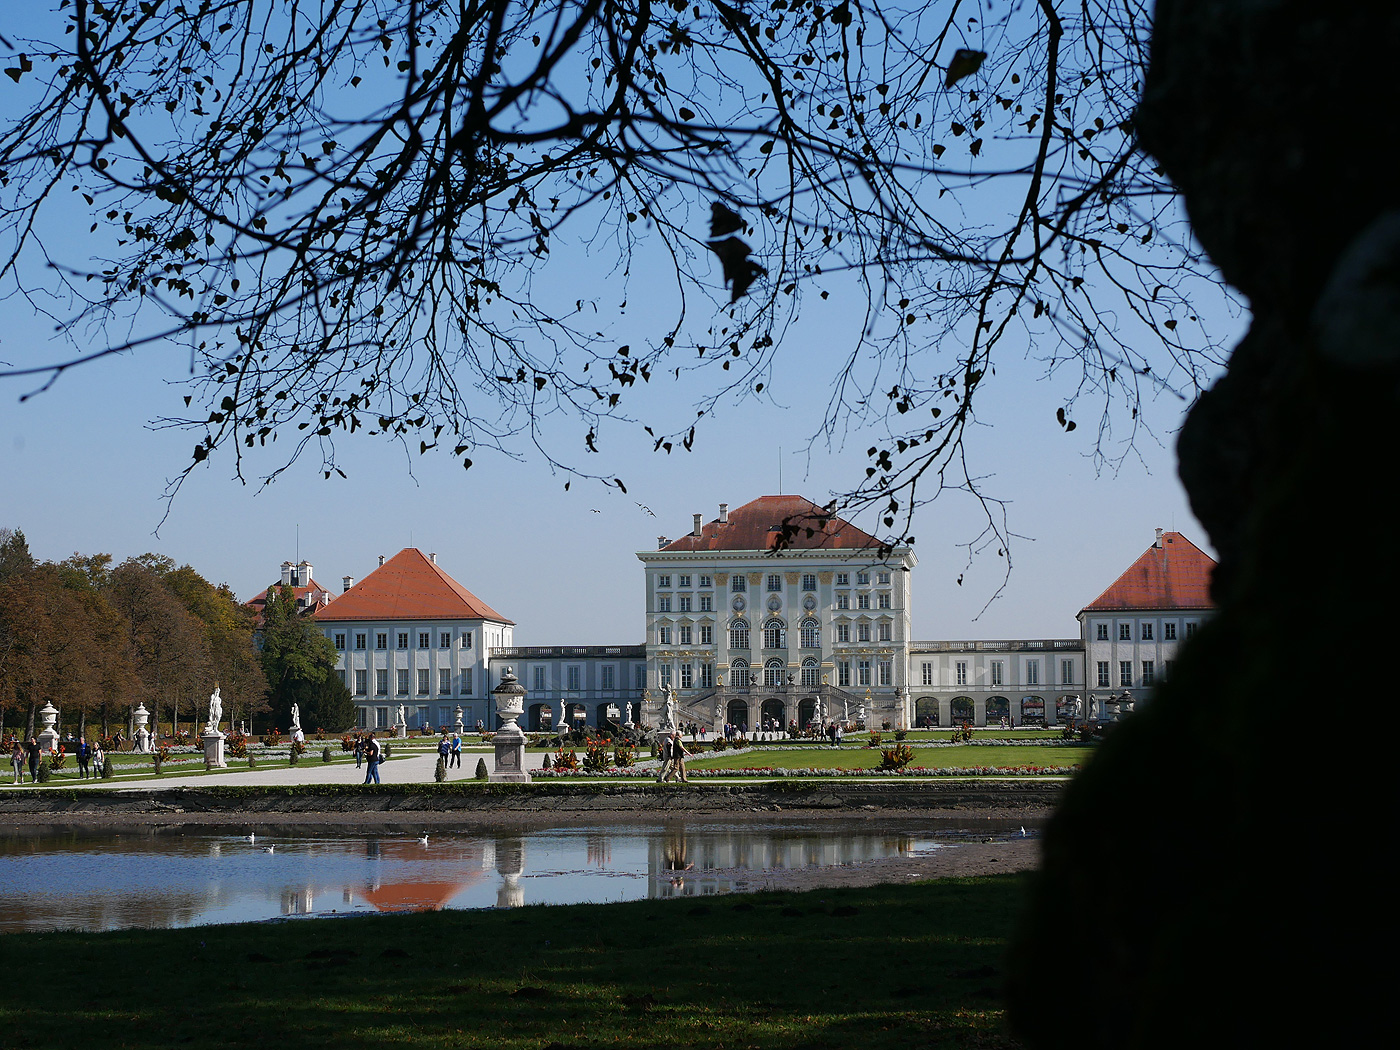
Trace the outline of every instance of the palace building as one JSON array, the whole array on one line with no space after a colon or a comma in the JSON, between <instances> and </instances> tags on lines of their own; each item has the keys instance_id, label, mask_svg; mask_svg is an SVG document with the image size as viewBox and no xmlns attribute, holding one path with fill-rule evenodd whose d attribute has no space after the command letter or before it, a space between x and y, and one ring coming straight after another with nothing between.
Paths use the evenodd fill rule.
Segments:
<instances>
[{"instance_id":1,"label":"palace building","mask_svg":"<svg viewBox=\"0 0 1400 1050\"><path fill-rule=\"evenodd\" d=\"M527 691L524 727L532 731L564 725L657 724L662 698L674 689L680 719L713 728L729 723L749 730L834 719L895 727L1050 723L1112 716L1147 697L1155 683L1170 672L1177 648L1210 614L1209 583L1214 561L1179 533L1158 531L1154 543L1111 586L1079 612L1080 638L953 642L914 640L910 610L916 556L909 547L883 547L877 539L802 496L762 496L731 511L725 503L708 523L697 513L687 534L637 554L644 567L645 641L587 646L515 645L515 625L448 575L433 556L406 548L357 583L345 576L343 594L331 595L312 583L309 564L283 566L339 653L339 669L354 698L360 726L388 729L402 704L408 728L453 726L460 705L464 724L496 728L491 690L509 665Z\"/></svg>"}]
</instances>

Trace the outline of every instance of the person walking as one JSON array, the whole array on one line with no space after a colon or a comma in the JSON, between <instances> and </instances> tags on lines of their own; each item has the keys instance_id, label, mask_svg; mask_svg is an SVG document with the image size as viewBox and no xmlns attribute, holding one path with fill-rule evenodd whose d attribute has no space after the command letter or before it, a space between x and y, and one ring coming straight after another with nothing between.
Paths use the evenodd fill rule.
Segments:
<instances>
[{"instance_id":1,"label":"person walking","mask_svg":"<svg viewBox=\"0 0 1400 1050\"><path fill-rule=\"evenodd\" d=\"M74 750L79 773L81 779L87 779L89 774L89 765L91 754L91 748L85 737L77 742Z\"/></svg>"},{"instance_id":2,"label":"person walking","mask_svg":"<svg viewBox=\"0 0 1400 1050\"><path fill-rule=\"evenodd\" d=\"M660 763L658 767L656 780L663 783L668 775L673 753L673 738L670 734L662 738L659 749L659 755Z\"/></svg>"},{"instance_id":3,"label":"person walking","mask_svg":"<svg viewBox=\"0 0 1400 1050\"><path fill-rule=\"evenodd\" d=\"M25 760L25 751L17 735L14 740L10 758L14 775L13 784L23 784L23 772Z\"/></svg>"},{"instance_id":4,"label":"person walking","mask_svg":"<svg viewBox=\"0 0 1400 1050\"><path fill-rule=\"evenodd\" d=\"M450 746L450 767L461 768L462 748L462 743L460 734L454 734Z\"/></svg>"},{"instance_id":5,"label":"person walking","mask_svg":"<svg viewBox=\"0 0 1400 1050\"><path fill-rule=\"evenodd\" d=\"M451 745L447 734L444 732L440 739L438 746L438 753L440 760L443 762L444 770L450 766L450 757Z\"/></svg>"},{"instance_id":6,"label":"person walking","mask_svg":"<svg viewBox=\"0 0 1400 1050\"><path fill-rule=\"evenodd\" d=\"M362 768L364 753L364 739L357 734L354 739L353 752L357 769Z\"/></svg>"},{"instance_id":7,"label":"person walking","mask_svg":"<svg viewBox=\"0 0 1400 1050\"><path fill-rule=\"evenodd\" d=\"M25 748L27 754L31 780L31 784L37 781L41 755L41 749L35 737L31 736Z\"/></svg>"},{"instance_id":8,"label":"person walking","mask_svg":"<svg viewBox=\"0 0 1400 1050\"><path fill-rule=\"evenodd\" d=\"M670 739L670 760L664 780L675 776L682 782L687 782L687 778L684 763L684 757L689 753L685 748L681 734L679 730L675 730Z\"/></svg>"},{"instance_id":9,"label":"person walking","mask_svg":"<svg viewBox=\"0 0 1400 1050\"><path fill-rule=\"evenodd\" d=\"M92 745L91 752L91 765L93 778L97 778L103 776L103 769L106 757L100 738Z\"/></svg>"},{"instance_id":10,"label":"person walking","mask_svg":"<svg viewBox=\"0 0 1400 1050\"><path fill-rule=\"evenodd\" d=\"M365 754L367 769L364 784L374 783L380 784L379 764L381 753L381 748L372 731L365 745Z\"/></svg>"}]
</instances>

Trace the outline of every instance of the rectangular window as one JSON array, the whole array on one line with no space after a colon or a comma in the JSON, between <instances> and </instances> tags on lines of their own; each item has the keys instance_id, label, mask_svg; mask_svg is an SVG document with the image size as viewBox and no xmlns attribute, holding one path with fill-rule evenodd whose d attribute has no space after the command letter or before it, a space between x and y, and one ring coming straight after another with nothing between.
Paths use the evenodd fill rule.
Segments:
<instances>
[{"instance_id":1,"label":"rectangular window","mask_svg":"<svg viewBox=\"0 0 1400 1050\"><path fill-rule=\"evenodd\" d=\"M836 608L839 610L847 610L850 608L848 595L843 593L836 596Z\"/></svg>"},{"instance_id":2,"label":"rectangular window","mask_svg":"<svg viewBox=\"0 0 1400 1050\"><path fill-rule=\"evenodd\" d=\"M388 636L386 632L376 632L376 649L381 650L387 649L388 641Z\"/></svg>"},{"instance_id":3,"label":"rectangular window","mask_svg":"<svg viewBox=\"0 0 1400 1050\"><path fill-rule=\"evenodd\" d=\"M693 687L693 669L691 663L682 663L680 666L680 688L688 689Z\"/></svg>"},{"instance_id":4,"label":"rectangular window","mask_svg":"<svg viewBox=\"0 0 1400 1050\"><path fill-rule=\"evenodd\" d=\"M1109 626L1106 622L1097 624L1096 636L1097 640L1109 640Z\"/></svg>"},{"instance_id":5,"label":"rectangular window","mask_svg":"<svg viewBox=\"0 0 1400 1050\"><path fill-rule=\"evenodd\" d=\"M781 574L773 573L767 574L766 585L767 592L778 592L782 590L782 578Z\"/></svg>"},{"instance_id":6,"label":"rectangular window","mask_svg":"<svg viewBox=\"0 0 1400 1050\"><path fill-rule=\"evenodd\" d=\"M741 573L736 573L731 576L731 592L745 592L747 589L747 578Z\"/></svg>"},{"instance_id":7,"label":"rectangular window","mask_svg":"<svg viewBox=\"0 0 1400 1050\"><path fill-rule=\"evenodd\" d=\"M472 648L473 638L473 632L468 631L462 633L461 640L462 648L468 649Z\"/></svg>"},{"instance_id":8,"label":"rectangular window","mask_svg":"<svg viewBox=\"0 0 1400 1050\"><path fill-rule=\"evenodd\" d=\"M880 592L877 597L877 607L880 609L891 609L891 595L887 592Z\"/></svg>"},{"instance_id":9,"label":"rectangular window","mask_svg":"<svg viewBox=\"0 0 1400 1050\"><path fill-rule=\"evenodd\" d=\"M367 637L365 633L357 633L355 637L355 648L358 650L365 650Z\"/></svg>"},{"instance_id":10,"label":"rectangular window","mask_svg":"<svg viewBox=\"0 0 1400 1050\"><path fill-rule=\"evenodd\" d=\"M672 611L671 606L671 595L663 595L658 597L658 611L668 613Z\"/></svg>"},{"instance_id":11,"label":"rectangular window","mask_svg":"<svg viewBox=\"0 0 1400 1050\"><path fill-rule=\"evenodd\" d=\"M536 666L532 668L533 691L538 693L546 691L546 677L547 671L545 666Z\"/></svg>"},{"instance_id":12,"label":"rectangular window","mask_svg":"<svg viewBox=\"0 0 1400 1050\"><path fill-rule=\"evenodd\" d=\"M1172 641L1177 639L1177 625L1175 621L1170 621L1163 624L1164 630L1163 634L1164 640Z\"/></svg>"},{"instance_id":13,"label":"rectangular window","mask_svg":"<svg viewBox=\"0 0 1400 1050\"><path fill-rule=\"evenodd\" d=\"M849 586L849 574L845 572L837 572L835 578L835 584L838 586Z\"/></svg>"},{"instance_id":14,"label":"rectangular window","mask_svg":"<svg viewBox=\"0 0 1400 1050\"><path fill-rule=\"evenodd\" d=\"M1029 660L1026 664L1026 684L1032 686L1038 686L1040 683L1039 666L1039 660Z\"/></svg>"},{"instance_id":15,"label":"rectangular window","mask_svg":"<svg viewBox=\"0 0 1400 1050\"><path fill-rule=\"evenodd\" d=\"M858 571L856 574L856 581L857 585L868 585L870 581L870 574L866 571Z\"/></svg>"},{"instance_id":16,"label":"rectangular window","mask_svg":"<svg viewBox=\"0 0 1400 1050\"><path fill-rule=\"evenodd\" d=\"M1150 622L1145 622L1141 624L1141 640L1148 641L1153 640L1153 624Z\"/></svg>"},{"instance_id":17,"label":"rectangular window","mask_svg":"<svg viewBox=\"0 0 1400 1050\"><path fill-rule=\"evenodd\" d=\"M678 596L678 611L683 612L690 612L692 600L690 595L687 594Z\"/></svg>"},{"instance_id":18,"label":"rectangular window","mask_svg":"<svg viewBox=\"0 0 1400 1050\"><path fill-rule=\"evenodd\" d=\"M440 632L439 639L439 648L446 649L450 648L451 642L451 632Z\"/></svg>"},{"instance_id":19,"label":"rectangular window","mask_svg":"<svg viewBox=\"0 0 1400 1050\"><path fill-rule=\"evenodd\" d=\"M668 645L672 644L672 627L665 625L658 627L658 644L663 645Z\"/></svg>"},{"instance_id":20,"label":"rectangular window","mask_svg":"<svg viewBox=\"0 0 1400 1050\"><path fill-rule=\"evenodd\" d=\"M615 667L612 665L602 665L600 668L600 688L603 690L612 691L616 690L615 673Z\"/></svg>"},{"instance_id":21,"label":"rectangular window","mask_svg":"<svg viewBox=\"0 0 1400 1050\"><path fill-rule=\"evenodd\" d=\"M857 663L857 686L871 686L871 665L869 659L860 659Z\"/></svg>"},{"instance_id":22,"label":"rectangular window","mask_svg":"<svg viewBox=\"0 0 1400 1050\"><path fill-rule=\"evenodd\" d=\"M838 680L838 686L846 688L850 687L851 683L851 666L849 661L838 661L836 665Z\"/></svg>"},{"instance_id":23,"label":"rectangular window","mask_svg":"<svg viewBox=\"0 0 1400 1050\"><path fill-rule=\"evenodd\" d=\"M1111 686L1110 675L1110 665L1108 661L1097 661L1097 684L1099 688L1108 688Z\"/></svg>"},{"instance_id":24,"label":"rectangular window","mask_svg":"<svg viewBox=\"0 0 1400 1050\"><path fill-rule=\"evenodd\" d=\"M660 574L657 578L657 588L671 588L671 574Z\"/></svg>"},{"instance_id":25,"label":"rectangular window","mask_svg":"<svg viewBox=\"0 0 1400 1050\"><path fill-rule=\"evenodd\" d=\"M702 588L708 588L713 586L713 578L709 575L700 575L698 586Z\"/></svg>"},{"instance_id":26,"label":"rectangular window","mask_svg":"<svg viewBox=\"0 0 1400 1050\"><path fill-rule=\"evenodd\" d=\"M857 625L857 640L860 642L870 642L870 625L867 623L861 623Z\"/></svg>"},{"instance_id":27,"label":"rectangular window","mask_svg":"<svg viewBox=\"0 0 1400 1050\"><path fill-rule=\"evenodd\" d=\"M647 684L647 667L643 664L638 664L634 666L634 690L639 692L645 689Z\"/></svg>"},{"instance_id":28,"label":"rectangular window","mask_svg":"<svg viewBox=\"0 0 1400 1050\"><path fill-rule=\"evenodd\" d=\"M711 594L706 593L699 596L699 610L703 612L709 612L713 611L713 600Z\"/></svg>"},{"instance_id":29,"label":"rectangular window","mask_svg":"<svg viewBox=\"0 0 1400 1050\"><path fill-rule=\"evenodd\" d=\"M1126 641L1131 641L1131 624L1127 623L1123 623L1119 625L1119 640Z\"/></svg>"},{"instance_id":30,"label":"rectangular window","mask_svg":"<svg viewBox=\"0 0 1400 1050\"><path fill-rule=\"evenodd\" d=\"M388 694L388 669L376 669L376 695L384 696Z\"/></svg>"},{"instance_id":31,"label":"rectangular window","mask_svg":"<svg viewBox=\"0 0 1400 1050\"><path fill-rule=\"evenodd\" d=\"M367 708L356 706L356 727L362 729L367 728Z\"/></svg>"},{"instance_id":32,"label":"rectangular window","mask_svg":"<svg viewBox=\"0 0 1400 1050\"><path fill-rule=\"evenodd\" d=\"M334 646L337 651L344 651L346 638L345 633L336 633L334 636Z\"/></svg>"},{"instance_id":33,"label":"rectangular window","mask_svg":"<svg viewBox=\"0 0 1400 1050\"><path fill-rule=\"evenodd\" d=\"M850 625L846 623L840 623L836 625L836 641L839 643L850 643Z\"/></svg>"},{"instance_id":34,"label":"rectangular window","mask_svg":"<svg viewBox=\"0 0 1400 1050\"><path fill-rule=\"evenodd\" d=\"M958 661L955 665L955 681L958 686L967 686L967 665L966 661Z\"/></svg>"},{"instance_id":35,"label":"rectangular window","mask_svg":"<svg viewBox=\"0 0 1400 1050\"><path fill-rule=\"evenodd\" d=\"M887 622L878 624L878 640L882 642L888 642L892 640L892 625Z\"/></svg>"},{"instance_id":36,"label":"rectangular window","mask_svg":"<svg viewBox=\"0 0 1400 1050\"><path fill-rule=\"evenodd\" d=\"M409 632L397 632L397 649L407 649L409 646Z\"/></svg>"},{"instance_id":37,"label":"rectangular window","mask_svg":"<svg viewBox=\"0 0 1400 1050\"><path fill-rule=\"evenodd\" d=\"M857 609L862 610L866 610L870 609L870 595L867 593L860 593L857 597Z\"/></svg>"},{"instance_id":38,"label":"rectangular window","mask_svg":"<svg viewBox=\"0 0 1400 1050\"><path fill-rule=\"evenodd\" d=\"M409 669L398 669L396 675L397 695L405 695L409 693L410 678Z\"/></svg>"},{"instance_id":39,"label":"rectangular window","mask_svg":"<svg viewBox=\"0 0 1400 1050\"><path fill-rule=\"evenodd\" d=\"M688 574L682 574L678 576L678 586L682 588L687 588L691 587L691 576Z\"/></svg>"},{"instance_id":40,"label":"rectangular window","mask_svg":"<svg viewBox=\"0 0 1400 1050\"><path fill-rule=\"evenodd\" d=\"M1069 685L1073 684L1074 676L1074 663L1072 659L1065 659L1061 661L1061 685Z\"/></svg>"},{"instance_id":41,"label":"rectangular window","mask_svg":"<svg viewBox=\"0 0 1400 1050\"><path fill-rule=\"evenodd\" d=\"M582 668L578 665L570 665L566 668L567 684L567 690L575 692L581 691L581 674Z\"/></svg>"},{"instance_id":42,"label":"rectangular window","mask_svg":"<svg viewBox=\"0 0 1400 1050\"><path fill-rule=\"evenodd\" d=\"M1132 667L1130 661L1120 661L1119 668L1120 686L1125 687L1132 687Z\"/></svg>"},{"instance_id":43,"label":"rectangular window","mask_svg":"<svg viewBox=\"0 0 1400 1050\"><path fill-rule=\"evenodd\" d=\"M921 662L921 678L923 686L930 687L934 684L933 673L933 666L932 662Z\"/></svg>"},{"instance_id":44,"label":"rectangular window","mask_svg":"<svg viewBox=\"0 0 1400 1050\"><path fill-rule=\"evenodd\" d=\"M439 669L439 693L442 695L450 695L452 691L451 682L451 670L447 668Z\"/></svg>"},{"instance_id":45,"label":"rectangular window","mask_svg":"<svg viewBox=\"0 0 1400 1050\"><path fill-rule=\"evenodd\" d=\"M1141 663L1142 673L1142 685L1147 686L1152 685L1155 680L1155 662L1151 660L1146 660Z\"/></svg>"},{"instance_id":46,"label":"rectangular window","mask_svg":"<svg viewBox=\"0 0 1400 1050\"><path fill-rule=\"evenodd\" d=\"M817 590L817 576L813 573L803 574L801 586L804 592L813 592Z\"/></svg>"},{"instance_id":47,"label":"rectangular window","mask_svg":"<svg viewBox=\"0 0 1400 1050\"><path fill-rule=\"evenodd\" d=\"M1194 635L1196 631L1197 625L1195 622L1187 622L1185 625L1185 634L1188 638Z\"/></svg>"},{"instance_id":48,"label":"rectangular window","mask_svg":"<svg viewBox=\"0 0 1400 1050\"><path fill-rule=\"evenodd\" d=\"M713 626L710 624L701 624L699 627L699 643L702 645L713 645Z\"/></svg>"},{"instance_id":49,"label":"rectangular window","mask_svg":"<svg viewBox=\"0 0 1400 1050\"><path fill-rule=\"evenodd\" d=\"M699 688L713 688L714 677L712 665L706 663L700 665L699 672Z\"/></svg>"},{"instance_id":50,"label":"rectangular window","mask_svg":"<svg viewBox=\"0 0 1400 1050\"><path fill-rule=\"evenodd\" d=\"M877 665L878 675L878 685L887 687L892 685L892 661L888 660L880 660Z\"/></svg>"},{"instance_id":51,"label":"rectangular window","mask_svg":"<svg viewBox=\"0 0 1400 1050\"><path fill-rule=\"evenodd\" d=\"M462 695L472 695L473 691L473 668L465 668L462 673Z\"/></svg>"},{"instance_id":52,"label":"rectangular window","mask_svg":"<svg viewBox=\"0 0 1400 1050\"><path fill-rule=\"evenodd\" d=\"M877 583L885 585L889 585L891 576L890 571L881 571L877 573Z\"/></svg>"},{"instance_id":53,"label":"rectangular window","mask_svg":"<svg viewBox=\"0 0 1400 1050\"><path fill-rule=\"evenodd\" d=\"M672 668L670 664L659 664L658 669L659 687L664 690L671 686L672 678Z\"/></svg>"},{"instance_id":54,"label":"rectangular window","mask_svg":"<svg viewBox=\"0 0 1400 1050\"><path fill-rule=\"evenodd\" d=\"M1163 668L1164 678L1170 678L1172 672L1173 660L1165 660Z\"/></svg>"},{"instance_id":55,"label":"rectangular window","mask_svg":"<svg viewBox=\"0 0 1400 1050\"><path fill-rule=\"evenodd\" d=\"M418 647L422 649L429 648L431 643L431 632L418 632Z\"/></svg>"},{"instance_id":56,"label":"rectangular window","mask_svg":"<svg viewBox=\"0 0 1400 1050\"><path fill-rule=\"evenodd\" d=\"M376 728L381 729L387 728L389 724L388 718L389 713L387 708L382 707L376 709Z\"/></svg>"},{"instance_id":57,"label":"rectangular window","mask_svg":"<svg viewBox=\"0 0 1400 1050\"><path fill-rule=\"evenodd\" d=\"M355 679L355 694L362 696L367 695L367 686L368 672L364 669L356 669L354 673Z\"/></svg>"},{"instance_id":58,"label":"rectangular window","mask_svg":"<svg viewBox=\"0 0 1400 1050\"><path fill-rule=\"evenodd\" d=\"M679 628L679 644L684 645L688 645L692 644L692 627L688 624L682 624Z\"/></svg>"},{"instance_id":59,"label":"rectangular window","mask_svg":"<svg viewBox=\"0 0 1400 1050\"><path fill-rule=\"evenodd\" d=\"M1004 685L1004 662L999 661L992 661L990 665L991 685L997 687Z\"/></svg>"},{"instance_id":60,"label":"rectangular window","mask_svg":"<svg viewBox=\"0 0 1400 1050\"><path fill-rule=\"evenodd\" d=\"M418 670L417 678L418 694L425 695L430 692L430 669L423 668Z\"/></svg>"}]
</instances>

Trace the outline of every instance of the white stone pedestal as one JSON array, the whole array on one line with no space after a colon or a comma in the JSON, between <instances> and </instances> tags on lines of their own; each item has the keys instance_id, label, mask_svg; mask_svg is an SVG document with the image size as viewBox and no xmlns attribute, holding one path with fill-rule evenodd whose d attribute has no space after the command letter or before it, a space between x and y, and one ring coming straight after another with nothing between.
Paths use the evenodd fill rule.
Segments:
<instances>
[{"instance_id":1,"label":"white stone pedestal","mask_svg":"<svg viewBox=\"0 0 1400 1050\"><path fill-rule=\"evenodd\" d=\"M219 768L226 768L227 764L224 757L224 750L225 734L216 730L206 729L202 737L205 757L206 769Z\"/></svg>"},{"instance_id":2,"label":"white stone pedestal","mask_svg":"<svg viewBox=\"0 0 1400 1050\"><path fill-rule=\"evenodd\" d=\"M503 726L494 736L495 767L489 778L491 782L522 783L531 783L531 777L524 769L526 740L526 734L515 724L511 722Z\"/></svg>"},{"instance_id":3,"label":"white stone pedestal","mask_svg":"<svg viewBox=\"0 0 1400 1050\"><path fill-rule=\"evenodd\" d=\"M403 723L393 726L394 736L397 739L407 739L407 726Z\"/></svg>"}]
</instances>

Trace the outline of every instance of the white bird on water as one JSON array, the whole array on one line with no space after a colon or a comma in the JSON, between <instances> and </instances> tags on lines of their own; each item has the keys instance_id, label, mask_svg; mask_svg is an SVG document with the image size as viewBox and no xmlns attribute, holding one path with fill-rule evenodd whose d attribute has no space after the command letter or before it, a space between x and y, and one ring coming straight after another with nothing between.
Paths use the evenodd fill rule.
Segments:
<instances>
[{"instance_id":1,"label":"white bird on water","mask_svg":"<svg viewBox=\"0 0 1400 1050\"><path fill-rule=\"evenodd\" d=\"M267 846L264 851L270 854L274 853L275 847L273 846Z\"/></svg>"},{"instance_id":2,"label":"white bird on water","mask_svg":"<svg viewBox=\"0 0 1400 1050\"><path fill-rule=\"evenodd\" d=\"M426 846L429 840L429 837L426 833L418 839L419 843Z\"/></svg>"},{"instance_id":3,"label":"white bird on water","mask_svg":"<svg viewBox=\"0 0 1400 1050\"><path fill-rule=\"evenodd\" d=\"M251 843L255 843L255 832L251 832L247 837L247 841Z\"/></svg>"}]
</instances>

